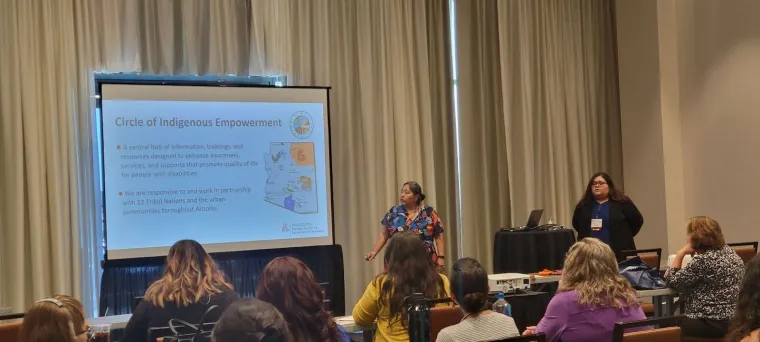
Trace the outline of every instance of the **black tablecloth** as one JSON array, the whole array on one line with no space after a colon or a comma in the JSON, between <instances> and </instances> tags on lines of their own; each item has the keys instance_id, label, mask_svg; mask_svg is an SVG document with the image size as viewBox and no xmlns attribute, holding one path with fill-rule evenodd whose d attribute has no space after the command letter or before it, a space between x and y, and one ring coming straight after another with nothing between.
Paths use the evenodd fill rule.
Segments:
<instances>
[{"instance_id":1,"label":"black tablecloth","mask_svg":"<svg viewBox=\"0 0 760 342\"><path fill-rule=\"evenodd\" d=\"M493 261L494 273L535 273L544 269L556 270L562 267L565 255L569 249L575 242L575 235L572 229L542 231L537 230L529 231L516 231L512 232L502 231L496 233L494 239Z\"/></svg>"},{"instance_id":2,"label":"black tablecloth","mask_svg":"<svg viewBox=\"0 0 760 342\"><path fill-rule=\"evenodd\" d=\"M527 326L533 326L537 325L544 315L549 302L553 296L549 293L543 292L527 292L529 293L517 294L506 294L505 299L511 306L512 316L520 333L524 331Z\"/></svg>"},{"instance_id":3,"label":"black tablecloth","mask_svg":"<svg viewBox=\"0 0 760 342\"><path fill-rule=\"evenodd\" d=\"M326 298L330 300L330 306L337 317L345 314L345 296L342 247L338 245L331 245L271 250L263 250L213 254L215 260L240 297L253 297L258 286L260 273L270 260L280 256L293 256L301 260L309 266L320 283L327 283L325 290ZM99 312L102 317L107 309L110 316L131 313L135 297L143 296L148 286L162 275L164 258L159 258L111 261L104 266L101 283Z\"/></svg>"}]
</instances>

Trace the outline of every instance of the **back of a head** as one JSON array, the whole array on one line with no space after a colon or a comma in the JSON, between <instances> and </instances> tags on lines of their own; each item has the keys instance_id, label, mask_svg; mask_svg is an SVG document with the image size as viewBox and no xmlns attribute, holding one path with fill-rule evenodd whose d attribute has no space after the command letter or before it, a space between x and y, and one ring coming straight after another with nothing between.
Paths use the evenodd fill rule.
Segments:
<instances>
[{"instance_id":1,"label":"back of a head","mask_svg":"<svg viewBox=\"0 0 760 342\"><path fill-rule=\"evenodd\" d=\"M37 302L25 313L20 332L19 340L25 342L73 342L77 341L77 335L83 333L82 329L85 325L85 319L82 305L79 301L72 297L63 295L57 295Z\"/></svg>"},{"instance_id":2,"label":"back of a head","mask_svg":"<svg viewBox=\"0 0 760 342\"><path fill-rule=\"evenodd\" d=\"M690 219L687 224L687 233L690 242L693 248L699 251L717 250L722 248L726 245L724 236L721 227L717 221L707 216L697 216Z\"/></svg>"},{"instance_id":3,"label":"back of a head","mask_svg":"<svg viewBox=\"0 0 760 342\"><path fill-rule=\"evenodd\" d=\"M279 257L272 260L262 271L259 286L255 297L273 305L282 313L288 324L292 335L297 341L333 341L339 333L338 328L332 317L322 306L322 291L311 269L301 261L292 257Z\"/></svg>"},{"instance_id":4,"label":"back of a head","mask_svg":"<svg viewBox=\"0 0 760 342\"><path fill-rule=\"evenodd\" d=\"M486 309L487 297L489 292L488 277L487 272L477 260L470 258L463 258L456 261L452 267L450 275L450 281L451 291L457 302L463 310L469 313L476 313Z\"/></svg>"},{"instance_id":5,"label":"back of a head","mask_svg":"<svg viewBox=\"0 0 760 342\"><path fill-rule=\"evenodd\" d=\"M418 234L410 231L404 231L395 234L389 241L384 257L387 267L387 271L376 279L386 278L380 291L380 306L388 305L390 316L389 324L395 323L395 319L399 317L402 323L406 325L406 318L404 312L404 298L415 293L421 293L427 298L440 298L446 295L443 286L443 281Z\"/></svg>"},{"instance_id":6,"label":"back of a head","mask_svg":"<svg viewBox=\"0 0 760 342\"><path fill-rule=\"evenodd\" d=\"M417 233L410 231L403 231L397 233L390 239L384 255L384 260L388 267L389 273L402 268L413 267L414 271L418 271L424 274L431 270L435 271L435 266L422 240Z\"/></svg>"},{"instance_id":7,"label":"back of a head","mask_svg":"<svg viewBox=\"0 0 760 342\"><path fill-rule=\"evenodd\" d=\"M198 302L213 294L221 293L226 289L231 290L232 286L225 280L224 275L210 256L200 244L193 240L180 240L173 245L168 253L163 276L149 287L144 298L155 306L164 307L164 301L170 301L185 306Z\"/></svg>"},{"instance_id":8,"label":"back of a head","mask_svg":"<svg viewBox=\"0 0 760 342\"><path fill-rule=\"evenodd\" d=\"M283 317L277 309L270 304L255 298L245 298L237 301L230 306L225 310L212 333L213 341L218 342L293 342L289 329Z\"/></svg>"},{"instance_id":9,"label":"back of a head","mask_svg":"<svg viewBox=\"0 0 760 342\"><path fill-rule=\"evenodd\" d=\"M595 307L621 307L619 300L623 300L629 306L638 304L634 290L628 281L619 274L617 262L613 251L606 243L594 238L584 238L571 247L565 260L562 277L559 284L558 292L574 290L576 291L579 304Z\"/></svg>"}]
</instances>

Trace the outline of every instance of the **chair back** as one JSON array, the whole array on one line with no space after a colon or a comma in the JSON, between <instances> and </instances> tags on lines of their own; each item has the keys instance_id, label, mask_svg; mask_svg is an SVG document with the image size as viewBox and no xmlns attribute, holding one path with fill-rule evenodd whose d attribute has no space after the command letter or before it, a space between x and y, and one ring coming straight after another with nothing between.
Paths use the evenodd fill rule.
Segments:
<instances>
[{"instance_id":1,"label":"chair back","mask_svg":"<svg viewBox=\"0 0 760 342\"><path fill-rule=\"evenodd\" d=\"M542 333L541 334L513 337L495 341L492 342L546 342L546 335Z\"/></svg>"},{"instance_id":2,"label":"chair back","mask_svg":"<svg viewBox=\"0 0 760 342\"><path fill-rule=\"evenodd\" d=\"M753 242L749 242L733 243L726 244L729 246L741 257L745 265L757 254L758 250L758 242L757 241Z\"/></svg>"},{"instance_id":3,"label":"chair back","mask_svg":"<svg viewBox=\"0 0 760 342\"><path fill-rule=\"evenodd\" d=\"M681 327L668 327L666 328L662 328L646 331L642 331L629 333L625 333L622 338L621 342L650 342L654 341L663 342L681 342Z\"/></svg>"},{"instance_id":4,"label":"chair back","mask_svg":"<svg viewBox=\"0 0 760 342\"><path fill-rule=\"evenodd\" d=\"M464 316L460 308L457 306L455 307L434 307L430 309L430 341L436 341L438 335L441 330L445 328L459 323Z\"/></svg>"},{"instance_id":5,"label":"chair back","mask_svg":"<svg viewBox=\"0 0 760 342\"><path fill-rule=\"evenodd\" d=\"M328 292L329 282L321 282L323 283L319 283L320 289L321 287L322 301L322 308L326 311L332 313L333 309L332 306L332 302L330 298L328 298L327 294Z\"/></svg>"},{"instance_id":6,"label":"chair back","mask_svg":"<svg viewBox=\"0 0 760 342\"><path fill-rule=\"evenodd\" d=\"M628 259L635 256L639 256L641 260L651 268L659 271L661 266L662 250L661 248L656 248L654 249L628 250L626 250L619 252L622 259Z\"/></svg>"},{"instance_id":7,"label":"chair back","mask_svg":"<svg viewBox=\"0 0 760 342\"><path fill-rule=\"evenodd\" d=\"M22 321L17 322L5 323L0 322L0 342L19 342L19 337Z\"/></svg>"},{"instance_id":8,"label":"chair back","mask_svg":"<svg viewBox=\"0 0 760 342\"><path fill-rule=\"evenodd\" d=\"M728 341L724 338L700 338L683 336L682 338L682 342L721 342Z\"/></svg>"},{"instance_id":9,"label":"chair back","mask_svg":"<svg viewBox=\"0 0 760 342\"><path fill-rule=\"evenodd\" d=\"M653 341L664 342L681 342L681 330L679 325L684 316L673 316L667 317L627 322L623 323L619 322L615 324L613 335L613 342L649 342ZM652 330L625 333L625 330L640 327L656 327Z\"/></svg>"}]
</instances>

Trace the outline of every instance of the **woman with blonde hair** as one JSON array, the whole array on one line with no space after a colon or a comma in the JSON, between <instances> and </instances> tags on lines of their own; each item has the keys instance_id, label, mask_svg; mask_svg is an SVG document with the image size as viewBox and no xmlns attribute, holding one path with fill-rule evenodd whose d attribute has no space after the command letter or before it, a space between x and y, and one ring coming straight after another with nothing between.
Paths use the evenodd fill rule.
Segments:
<instances>
[{"instance_id":1,"label":"woman with blonde hair","mask_svg":"<svg viewBox=\"0 0 760 342\"><path fill-rule=\"evenodd\" d=\"M612 337L615 323L647 319L640 306L634 290L628 281L619 274L615 255L608 245L596 238L584 238L571 247L565 260L562 277L556 294L550 302L543 318L536 327L528 327L523 335L545 333L548 341L561 341L565 342L582 341L610 341Z\"/></svg>"},{"instance_id":2,"label":"woman with blonde hair","mask_svg":"<svg viewBox=\"0 0 760 342\"><path fill-rule=\"evenodd\" d=\"M76 299L72 297L64 295L57 295L50 298L43 299L38 301L25 313L19 336L19 340L25 342L86 342L90 328L86 325L85 317L82 304Z\"/></svg>"},{"instance_id":3,"label":"woman with blonde hair","mask_svg":"<svg viewBox=\"0 0 760 342\"><path fill-rule=\"evenodd\" d=\"M740 286L744 273L744 262L731 247L727 246L720 226L714 219L704 216L697 216L687 222L687 243L678 252L671 266L666 272L664 279L669 286L685 296L685 317L681 322L681 331L684 336L708 338L721 338L727 334L739 296ZM691 261L686 266L682 267L685 255L694 255Z\"/></svg>"},{"instance_id":4,"label":"woman with blonde hair","mask_svg":"<svg viewBox=\"0 0 760 342\"><path fill-rule=\"evenodd\" d=\"M172 246L167 257L163 276L149 287L144 298L136 308L125 329L122 341L146 341L148 337L148 329L154 327L167 327L170 319L178 319L193 323L199 322L206 311L212 306L216 305L220 307L209 313L207 320L212 322L218 320L222 312L239 297L234 291L232 285L226 281L224 275L213 260L198 242L191 240L180 240Z\"/></svg>"}]
</instances>

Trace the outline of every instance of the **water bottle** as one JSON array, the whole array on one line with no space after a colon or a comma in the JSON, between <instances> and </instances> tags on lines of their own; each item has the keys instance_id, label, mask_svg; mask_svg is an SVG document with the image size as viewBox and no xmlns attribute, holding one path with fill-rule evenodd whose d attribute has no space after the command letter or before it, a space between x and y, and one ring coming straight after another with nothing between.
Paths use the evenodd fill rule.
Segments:
<instances>
[{"instance_id":1,"label":"water bottle","mask_svg":"<svg viewBox=\"0 0 760 342\"><path fill-rule=\"evenodd\" d=\"M497 300L493 305L492 307L494 312L501 313L499 314L504 314L511 317L511 306L504 298L504 294L503 292L499 292L497 296Z\"/></svg>"},{"instance_id":2,"label":"water bottle","mask_svg":"<svg viewBox=\"0 0 760 342\"><path fill-rule=\"evenodd\" d=\"M411 296L406 298L407 311L408 315L408 320L409 342L429 342L430 338L430 316L429 307L422 293L416 293Z\"/></svg>"}]
</instances>

